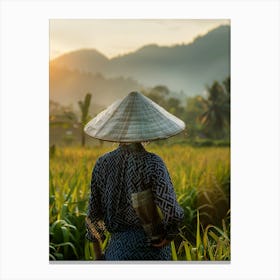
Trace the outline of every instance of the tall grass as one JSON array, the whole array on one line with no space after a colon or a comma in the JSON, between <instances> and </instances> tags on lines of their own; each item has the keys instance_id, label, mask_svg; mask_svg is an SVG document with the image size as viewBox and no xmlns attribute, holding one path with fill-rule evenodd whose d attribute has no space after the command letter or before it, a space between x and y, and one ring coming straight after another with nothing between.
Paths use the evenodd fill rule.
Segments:
<instances>
[{"instance_id":1,"label":"tall grass","mask_svg":"<svg viewBox=\"0 0 280 280\"><path fill-rule=\"evenodd\" d=\"M162 157L170 173L177 196L177 198L185 213L185 218L180 234L172 244L172 255L174 260L230 260L230 221L229 217L230 201L230 150L226 147L194 148L186 146L160 146L152 144L145 147L148 151L153 152ZM94 252L91 243L85 240L85 229L84 222L86 214L90 189L91 172L97 158L106 152L115 149L116 145L111 147L95 148L84 148L74 147L57 148L50 158L49 191L50 189L49 204L50 239L50 260L90 260L94 258ZM105 248L109 238L108 234L103 247Z\"/></svg>"},{"instance_id":2,"label":"tall grass","mask_svg":"<svg viewBox=\"0 0 280 280\"><path fill-rule=\"evenodd\" d=\"M213 261L230 260L230 222L229 211L227 216L222 221L223 227L221 230L219 227L209 224L204 230L200 222L199 210L197 216L196 238L195 243L190 242L185 236L181 234L182 240L177 252L175 254L175 259L172 253L173 260L177 260L178 258L182 260L195 261Z\"/></svg>"}]
</instances>

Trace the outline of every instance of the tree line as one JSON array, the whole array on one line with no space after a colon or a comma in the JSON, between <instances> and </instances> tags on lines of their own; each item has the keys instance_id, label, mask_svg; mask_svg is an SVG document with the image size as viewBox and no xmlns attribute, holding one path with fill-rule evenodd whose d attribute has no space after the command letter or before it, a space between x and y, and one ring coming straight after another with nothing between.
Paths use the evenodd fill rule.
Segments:
<instances>
[{"instance_id":1,"label":"tree line","mask_svg":"<svg viewBox=\"0 0 280 280\"><path fill-rule=\"evenodd\" d=\"M143 89L141 92L149 98L164 108L169 112L180 118L186 123L187 139L196 139L229 140L230 134L230 77L228 77L221 82L215 81L209 86L206 86L205 94L187 98L185 104L180 100L178 98L174 97L168 87L161 85L156 86L150 89ZM79 116L70 108L63 110L63 119L65 124L65 119L70 123L74 123L80 127L81 135L81 145L85 146L86 139L83 130L85 124L94 116L91 116L89 110L92 97L92 93L87 93L83 100L78 101L80 111Z\"/></svg>"},{"instance_id":2,"label":"tree line","mask_svg":"<svg viewBox=\"0 0 280 280\"><path fill-rule=\"evenodd\" d=\"M181 119L186 123L188 135L189 138L195 138L195 137L212 139L216 140L221 139L229 139L230 135L230 77L228 77L221 82L215 81L209 86L206 86L206 92L205 96L198 95L194 97L187 97L186 104L182 104L179 99L171 96L170 91L166 86L157 86L148 91L144 91L144 94L158 104L163 107L168 111Z\"/></svg>"}]
</instances>

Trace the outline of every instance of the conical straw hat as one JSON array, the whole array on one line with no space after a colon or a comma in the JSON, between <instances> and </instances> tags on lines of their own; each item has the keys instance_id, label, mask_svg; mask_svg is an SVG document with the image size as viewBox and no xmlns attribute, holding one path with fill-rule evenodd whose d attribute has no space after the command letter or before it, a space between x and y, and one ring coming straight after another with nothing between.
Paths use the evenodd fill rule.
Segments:
<instances>
[{"instance_id":1,"label":"conical straw hat","mask_svg":"<svg viewBox=\"0 0 280 280\"><path fill-rule=\"evenodd\" d=\"M131 143L134 142L142 142L168 138L179 133L185 129L185 123L173 115L169 113L150 99L137 92L131 92L124 98L115 102L86 124L84 131L90 136L94 138L107 141Z\"/></svg>"}]
</instances>

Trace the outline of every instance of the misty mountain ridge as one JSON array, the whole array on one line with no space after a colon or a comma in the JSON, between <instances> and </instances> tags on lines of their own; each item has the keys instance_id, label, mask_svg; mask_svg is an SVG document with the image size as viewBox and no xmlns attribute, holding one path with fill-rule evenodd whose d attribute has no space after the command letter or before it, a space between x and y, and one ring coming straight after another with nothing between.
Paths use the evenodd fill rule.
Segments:
<instances>
[{"instance_id":1,"label":"misty mountain ridge","mask_svg":"<svg viewBox=\"0 0 280 280\"><path fill-rule=\"evenodd\" d=\"M130 90L140 90L144 87L153 87L157 85L165 85L172 91L181 92L180 96L186 97L201 94L205 91L205 86L210 84L215 80L221 81L225 78L230 75L230 26L224 25L208 32L206 35L197 37L192 43L170 46L159 46L155 44L145 45L134 52L108 59L105 55L94 49L86 49L74 51L63 55L50 61L50 96L53 100L65 103L68 98L73 102L79 98L82 99L86 92L90 92L94 94L93 103L95 99L103 105L107 106L109 101L125 96ZM59 80L53 72L59 72L60 79ZM107 86L101 84L107 82Z\"/></svg>"},{"instance_id":2,"label":"misty mountain ridge","mask_svg":"<svg viewBox=\"0 0 280 280\"><path fill-rule=\"evenodd\" d=\"M107 57L98 51L94 49L80 49L82 50L77 50L72 52L66 53L50 61L50 64L55 66L58 67L66 68L70 70L78 70L82 72L90 72L94 73L99 72L103 67L109 60Z\"/></svg>"}]
</instances>

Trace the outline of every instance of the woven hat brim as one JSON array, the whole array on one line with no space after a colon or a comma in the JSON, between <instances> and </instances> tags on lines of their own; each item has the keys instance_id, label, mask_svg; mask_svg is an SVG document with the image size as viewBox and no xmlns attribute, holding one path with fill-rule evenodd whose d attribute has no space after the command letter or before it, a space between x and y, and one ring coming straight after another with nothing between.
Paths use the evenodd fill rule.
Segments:
<instances>
[{"instance_id":1,"label":"woven hat brim","mask_svg":"<svg viewBox=\"0 0 280 280\"><path fill-rule=\"evenodd\" d=\"M99 114L94 118L85 126L84 131L90 136L97 139L113 142L123 142L127 143L151 141L168 138L179 133L185 129L185 125L183 121L168 112L163 108L148 98L141 94L136 92L133 92L123 99L115 102L105 110Z\"/></svg>"}]
</instances>

